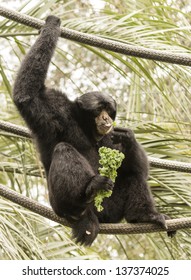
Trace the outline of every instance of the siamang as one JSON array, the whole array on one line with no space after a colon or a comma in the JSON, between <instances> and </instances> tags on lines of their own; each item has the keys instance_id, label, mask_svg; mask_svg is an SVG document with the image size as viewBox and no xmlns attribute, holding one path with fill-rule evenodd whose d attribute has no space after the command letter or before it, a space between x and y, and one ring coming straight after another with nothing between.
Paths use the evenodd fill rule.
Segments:
<instances>
[{"instance_id":1,"label":"siamang","mask_svg":"<svg viewBox=\"0 0 191 280\"><path fill-rule=\"evenodd\" d=\"M60 19L52 15L47 17L45 25L41 29L39 37L31 48L22 63L15 82L13 92L13 99L21 115L34 135L46 173L48 185L50 204L57 215L65 218L71 223L73 236L77 242L86 245L91 245L99 231L99 223L116 223L125 218L127 222L151 222L159 224L167 230L166 221L168 216L158 213L154 205L153 199L147 184L148 168L148 161L144 150L136 140L132 131L128 129L113 128L113 122L116 116L116 103L112 97L105 93L95 92L86 93L72 101L63 93L57 90L45 87L45 81L49 64L54 52L60 33ZM118 172L118 176L115 184L108 178L98 175L99 161L98 149L102 146L118 149L126 155ZM104 200L103 205L105 209L101 212L97 212L94 205L94 198L99 189L113 190L111 197Z\"/></svg>"}]
</instances>

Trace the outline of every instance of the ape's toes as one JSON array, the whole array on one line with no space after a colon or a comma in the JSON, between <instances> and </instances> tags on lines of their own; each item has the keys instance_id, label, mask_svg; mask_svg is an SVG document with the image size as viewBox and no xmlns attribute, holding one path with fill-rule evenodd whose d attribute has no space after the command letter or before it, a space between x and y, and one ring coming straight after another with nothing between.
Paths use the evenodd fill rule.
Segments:
<instances>
[{"instance_id":1,"label":"ape's toes","mask_svg":"<svg viewBox=\"0 0 191 280\"><path fill-rule=\"evenodd\" d=\"M167 233L168 237L172 238L176 235L176 231L167 231Z\"/></svg>"},{"instance_id":2,"label":"ape's toes","mask_svg":"<svg viewBox=\"0 0 191 280\"><path fill-rule=\"evenodd\" d=\"M94 227L90 229L87 227L88 228L83 231L79 230L77 233L73 228L73 237L75 240L75 242L80 244L81 245L87 246L91 246L91 245L97 236L97 235L99 231L99 229L98 228L94 228Z\"/></svg>"},{"instance_id":3,"label":"ape's toes","mask_svg":"<svg viewBox=\"0 0 191 280\"><path fill-rule=\"evenodd\" d=\"M168 237L172 238L173 237L176 235L176 231L168 231L168 227L166 221L167 220L171 219L170 218L170 217L164 214L158 214L154 215L154 221L159 224L166 230L167 230L167 233Z\"/></svg>"},{"instance_id":4,"label":"ape's toes","mask_svg":"<svg viewBox=\"0 0 191 280\"><path fill-rule=\"evenodd\" d=\"M168 229L165 219L164 215L157 213L155 214L154 214L152 218L154 220L152 221L160 225L165 229L167 230Z\"/></svg>"}]
</instances>

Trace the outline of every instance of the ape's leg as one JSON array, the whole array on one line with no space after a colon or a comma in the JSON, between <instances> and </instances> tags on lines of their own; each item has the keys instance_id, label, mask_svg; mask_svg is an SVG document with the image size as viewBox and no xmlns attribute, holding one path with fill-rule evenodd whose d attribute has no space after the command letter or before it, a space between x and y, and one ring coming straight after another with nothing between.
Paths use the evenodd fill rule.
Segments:
<instances>
[{"instance_id":1,"label":"ape's leg","mask_svg":"<svg viewBox=\"0 0 191 280\"><path fill-rule=\"evenodd\" d=\"M128 192L128 196L125 205L125 210L124 214L125 218L128 222L151 222L160 224L163 228L167 229L164 215L157 212L154 205L154 201L148 187L147 183L143 178L136 176L132 176L126 181Z\"/></svg>"},{"instance_id":2,"label":"ape's leg","mask_svg":"<svg viewBox=\"0 0 191 280\"><path fill-rule=\"evenodd\" d=\"M158 213L155 207L153 198L148 186L147 181L149 166L147 157L143 149L136 140L133 133L130 129L115 129L113 136L113 143L121 143L122 147L122 150L125 155L125 159L123 160L122 167L119 171L119 177L124 179L121 185L121 190L124 194L125 205L124 209L124 215L125 219L129 222L151 222L160 224L163 228L167 229L165 220L167 220L168 216ZM173 236L176 232L168 232L168 236Z\"/></svg>"},{"instance_id":3,"label":"ape's leg","mask_svg":"<svg viewBox=\"0 0 191 280\"><path fill-rule=\"evenodd\" d=\"M147 182L143 179L137 177L135 178L131 178L127 184L127 185L129 189L128 197L125 206L125 210L124 215L127 222L137 223L139 222L143 222L147 223L148 222L155 223L160 225L165 229L167 230L167 234L170 238L171 237L175 236L176 232L177 231L168 231L167 225L166 224L166 220L170 219L170 217L164 214L159 213L155 208L153 199L148 187Z\"/></svg>"},{"instance_id":4,"label":"ape's leg","mask_svg":"<svg viewBox=\"0 0 191 280\"><path fill-rule=\"evenodd\" d=\"M89 246L96 237L99 230L99 225L98 220L92 209L92 201L94 197L99 189L111 189L113 186L109 179L95 174L88 162L78 151L69 144L65 143L58 143L53 153L51 165L48 176L49 198L53 209L59 216L67 218L70 222L73 221L73 235L77 241Z\"/></svg>"}]
</instances>

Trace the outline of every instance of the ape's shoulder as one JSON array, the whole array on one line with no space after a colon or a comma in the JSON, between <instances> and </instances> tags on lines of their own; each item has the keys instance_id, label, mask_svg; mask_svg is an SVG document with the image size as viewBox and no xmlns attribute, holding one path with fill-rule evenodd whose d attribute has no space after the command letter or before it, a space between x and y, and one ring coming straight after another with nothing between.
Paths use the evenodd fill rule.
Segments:
<instances>
[{"instance_id":1,"label":"ape's shoulder","mask_svg":"<svg viewBox=\"0 0 191 280\"><path fill-rule=\"evenodd\" d=\"M57 100L61 102L65 102L67 104L73 103L72 102L65 93L59 90L51 88L45 88L45 95L43 92L43 96L47 98L51 103L51 101L55 101Z\"/></svg>"},{"instance_id":2,"label":"ape's shoulder","mask_svg":"<svg viewBox=\"0 0 191 280\"><path fill-rule=\"evenodd\" d=\"M46 88L45 93L41 97L46 104L47 102L48 107L50 111L55 113L57 116L60 115L60 114L65 116L70 114L72 110L74 102L69 99L67 95L63 92L59 90L48 88Z\"/></svg>"}]
</instances>

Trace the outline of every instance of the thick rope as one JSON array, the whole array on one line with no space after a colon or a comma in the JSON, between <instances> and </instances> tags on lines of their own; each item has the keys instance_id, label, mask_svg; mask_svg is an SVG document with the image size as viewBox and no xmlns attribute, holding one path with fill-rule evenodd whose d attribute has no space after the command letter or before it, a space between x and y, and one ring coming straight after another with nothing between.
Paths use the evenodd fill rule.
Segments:
<instances>
[{"instance_id":1,"label":"thick rope","mask_svg":"<svg viewBox=\"0 0 191 280\"><path fill-rule=\"evenodd\" d=\"M49 207L42 205L37 202L6 187L0 184L0 195L5 198L27 209L31 210L31 211L51 220L65 226L72 226L63 218L58 217ZM149 233L153 232L166 231L158 225L154 224L139 223L135 224L122 223L116 224L100 224L100 234L130 234ZM172 231L189 228L191 227L191 217L184 217L186 218L181 218L169 220L166 221L168 229L168 231Z\"/></svg>"},{"instance_id":2,"label":"thick rope","mask_svg":"<svg viewBox=\"0 0 191 280\"><path fill-rule=\"evenodd\" d=\"M162 159L152 157L148 157L148 158L150 165L151 166L157 168L161 168L163 169L175 171L187 173L191 173L191 163L177 161L173 160L174 161Z\"/></svg>"},{"instance_id":3,"label":"thick rope","mask_svg":"<svg viewBox=\"0 0 191 280\"><path fill-rule=\"evenodd\" d=\"M31 134L29 130L28 129L21 126L16 125L9 122L7 122L0 120L0 129L9 133L13 133L12 134L28 138L31 138Z\"/></svg>"},{"instance_id":4,"label":"thick rope","mask_svg":"<svg viewBox=\"0 0 191 280\"><path fill-rule=\"evenodd\" d=\"M145 47L132 46L125 43L115 41L84 33L66 28L67 27L61 27L61 37L80 43L86 44L103 49L127 55L132 56L159 61L182 65L191 66L191 56L187 55L177 54L171 53L167 51L162 51L144 48ZM44 21L34 18L25 14L22 14L16 11L11 10L4 7L0 5L0 15L7 18L17 22L34 28L39 29L44 25Z\"/></svg>"},{"instance_id":5,"label":"thick rope","mask_svg":"<svg viewBox=\"0 0 191 280\"><path fill-rule=\"evenodd\" d=\"M149 160L150 166L154 167L159 168L170 170L178 171L180 172L191 173L191 163L181 162L177 161L173 161L149 157ZM0 129L7 132L12 133L16 135L24 137L31 138L31 134L29 130L21 126L15 125L11 123L2 121L0 121Z\"/></svg>"}]
</instances>

